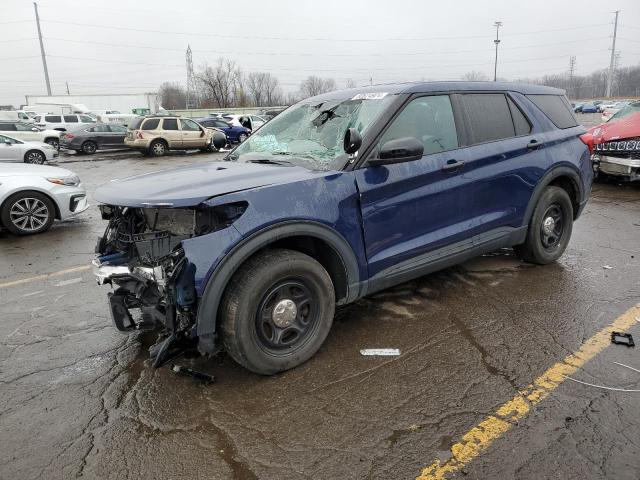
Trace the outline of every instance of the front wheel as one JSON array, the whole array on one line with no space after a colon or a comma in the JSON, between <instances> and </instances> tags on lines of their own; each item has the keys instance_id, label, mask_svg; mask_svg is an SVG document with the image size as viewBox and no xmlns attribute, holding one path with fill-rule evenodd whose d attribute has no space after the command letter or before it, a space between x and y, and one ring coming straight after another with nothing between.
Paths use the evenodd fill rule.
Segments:
<instances>
[{"instance_id":1,"label":"front wheel","mask_svg":"<svg viewBox=\"0 0 640 480\"><path fill-rule=\"evenodd\" d=\"M97 146L95 142L91 141L86 141L82 144L81 148L82 152L89 155L94 154L97 150Z\"/></svg>"},{"instance_id":2,"label":"front wheel","mask_svg":"<svg viewBox=\"0 0 640 480\"><path fill-rule=\"evenodd\" d=\"M223 299L221 323L224 347L234 360L249 370L259 374L270 375L296 367L312 357L323 343L331 327L335 309L335 295L331 278L321 264L314 259L297 251L278 249L257 254L240 267L230 282Z\"/></svg>"},{"instance_id":3,"label":"front wheel","mask_svg":"<svg viewBox=\"0 0 640 480\"><path fill-rule=\"evenodd\" d=\"M164 141L160 140L156 140L151 143L151 144L149 148L149 151L152 156L163 156L167 153L168 149L167 145Z\"/></svg>"},{"instance_id":4,"label":"front wheel","mask_svg":"<svg viewBox=\"0 0 640 480\"><path fill-rule=\"evenodd\" d=\"M550 185L543 192L534 210L528 229L525 243L514 247L516 254L525 261L542 265L555 262L564 252L568 244L572 232L573 216L573 208L570 197L564 189Z\"/></svg>"},{"instance_id":5,"label":"front wheel","mask_svg":"<svg viewBox=\"0 0 640 480\"><path fill-rule=\"evenodd\" d=\"M41 233L49 229L55 218L55 207L52 201L42 193L28 191L30 192L19 192L9 197L4 203L0 215L3 225L11 232L18 235L25 235Z\"/></svg>"}]
</instances>

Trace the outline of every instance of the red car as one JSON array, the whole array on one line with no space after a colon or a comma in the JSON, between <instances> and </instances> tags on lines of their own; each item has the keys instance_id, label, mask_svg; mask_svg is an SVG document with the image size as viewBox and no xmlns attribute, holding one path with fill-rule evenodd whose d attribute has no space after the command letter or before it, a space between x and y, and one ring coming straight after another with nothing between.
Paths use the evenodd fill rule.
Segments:
<instances>
[{"instance_id":1,"label":"red car","mask_svg":"<svg viewBox=\"0 0 640 480\"><path fill-rule=\"evenodd\" d=\"M625 180L634 181L640 180L640 100L629 104L614 115L605 123L589 129L588 134L588 140L592 146L592 159L595 172L613 176L620 177Z\"/></svg>"}]
</instances>

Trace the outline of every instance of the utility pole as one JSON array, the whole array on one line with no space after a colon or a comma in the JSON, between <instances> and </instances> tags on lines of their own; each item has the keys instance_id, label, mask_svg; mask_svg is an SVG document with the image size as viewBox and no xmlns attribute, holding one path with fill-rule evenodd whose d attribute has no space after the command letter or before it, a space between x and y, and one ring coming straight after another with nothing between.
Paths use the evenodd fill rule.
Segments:
<instances>
[{"instance_id":1,"label":"utility pole","mask_svg":"<svg viewBox=\"0 0 640 480\"><path fill-rule=\"evenodd\" d=\"M617 31L617 26L618 20L619 10L615 10L615 16L614 29L612 46L611 50L610 65L607 80L606 97L611 97L611 93L613 80L614 70L615 51Z\"/></svg>"},{"instance_id":2,"label":"utility pole","mask_svg":"<svg viewBox=\"0 0 640 480\"><path fill-rule=\"evenodd\" d=\"M494 82L498 81L497 80L497 74L498 52L498 46L500 42L499 35L499 29L502 25L502 21L496 21L495 20L494 25L496 28L496 39L494 40L495 46L495 54L494 75Z\"/></svg>"},{"instance_id":3,"label":"utility pole","mask_svg":"<svg viewBox=\"0 0 640 480\"><path fill-rule=\"evenodd\" d=\"M576 56L572 56L570 57L569 66L569 90L571 91L571 95L575 98L576 94L574 90L573 83L574 76L576 63Z\"/></svg>"},{"instance_id":4,"label":"utility pole","mask_svg":"<svg viewBox=\"0 0 640 480\"><path fill-rule=\"evenodd\" d=\"M67 95L70 95L69 86L68 81L64 82L66 83L66 87Z\"/></svg>"},{"instance_id":5,"label":"utility pole","mask_svg":"<svg viewBox=\"0 0 640 480\"><path fill-rule=\"evenodd\" d=\"M43 65L48 97L52 95L46 59L43 43L41 30L37 3L35 2L32 4L34 5L36 21L38 33Z\"/></svg>"}]
</instances>

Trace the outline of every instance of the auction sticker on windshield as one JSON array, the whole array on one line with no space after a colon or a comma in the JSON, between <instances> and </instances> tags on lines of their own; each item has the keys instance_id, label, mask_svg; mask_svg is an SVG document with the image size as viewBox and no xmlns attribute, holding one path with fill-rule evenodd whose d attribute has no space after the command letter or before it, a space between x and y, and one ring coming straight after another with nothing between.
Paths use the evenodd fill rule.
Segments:
<instances>
[{"instance_id":1,"label":"auction sticker on windshield","mask_svg":"<svg viewBox=\"0 0 640 480\"><path fill-rule=\"evenodd\" d=\"M388 95L388 92L371 92L367 93L361 93L354 96L351 100L374 100L381 99Z\"/></svg>"}]
</instances>

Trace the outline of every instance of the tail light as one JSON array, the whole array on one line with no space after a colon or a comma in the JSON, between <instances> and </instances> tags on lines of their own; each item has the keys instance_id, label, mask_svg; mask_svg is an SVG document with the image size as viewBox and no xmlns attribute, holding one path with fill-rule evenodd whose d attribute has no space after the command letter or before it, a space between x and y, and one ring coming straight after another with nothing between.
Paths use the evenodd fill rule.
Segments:
<instances>
[{"instance_id":1,"label":"tail light","mask_svg":"<svg viewBox=\"0 0 640 480\"><path fill-rule=\"evenodd\" d=\"M141 139L143 139L143 133L140 131L136 131L135 134L136 134L136 138Z\"/></svg>"},{"instance_id":2,"label":"tail light","mask_svg":"<svg viewBox=\"0 0 640 480\"><path fill-rule=\"evenodd\" d=\"M594 145L594 139L592 135L588 133L584 134L579 137L582 142L588 147L590 155L593 151Z\"/></svg>"},{"instance_id":3,"label":"tail light","mask_svg":"<svg viewBox=\"0 0 640 480\"><path fill-rule=\"evenodd\" d=\"M70 133L66 133L61 136L64 138L70 139L75 137L74 136L74 135Z\"/></svg>"}]
</instances>

